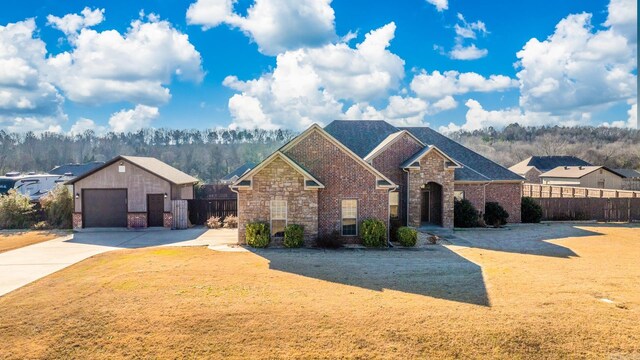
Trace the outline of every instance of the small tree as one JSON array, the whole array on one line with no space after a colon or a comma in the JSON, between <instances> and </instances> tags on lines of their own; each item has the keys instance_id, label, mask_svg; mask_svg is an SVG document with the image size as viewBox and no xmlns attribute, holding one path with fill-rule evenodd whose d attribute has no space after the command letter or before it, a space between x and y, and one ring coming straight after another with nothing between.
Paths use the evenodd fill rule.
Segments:
<instances>
[{"instance_id":1,"label":"small tree","mask_svg":"<svg viewBox=\"0 0 640 360\"><path fill-rule=\"evenodd\" d=\"M54 228L67 229L72 227L73 201L72 196L67 187L68 186L60 185L54 188L40 199L40 204L46 216L46 220L50 226Z\"/></svg>"},{"instance_id":2,"label":"small tree","mask_svg":"<svg viewBox=\"0 0 640 360\"><path fill-rule=\"evenodd\" d=\"M454 227L467 228L474 227L478 226L479 213L473 205L468 199L464 199L460 200L454 200Z\"/></svg>"},{"instance_id":3,"label":"small tree","mask_svg":"<svg viewBox=\"0 0 640 360\"><path fill-rule=\"evenodd\" d=\"M8 193L4 195L0 195L0 228L17 229L22 229L29 228L34 222L34 204L30 202L29 198L17 192L13 189L10 189Z\"/></svg>"},{"instance_id":4,"label":"small tree","mask_svg":"<svg viewBox=\"0 0 640 360\"><path fill-rule=\"evenodd\" d=\"M508 212L497 202L487 202L485 206L485 213L483 217L486 224L495 227L499 227L506 224L509 216Z\"/></svg>"},{"instance_id":5,"label":"small tree","mask_svg":"<svg viewBox=\"0 0 640 360\"><path fill-rule=\"evenodd\" d=\"M362 242L364 246L371 247L380 247L385 245L386 239L386 228L385 224L381 220L375 219L365 219L361 225L361 232Z\"/></svg>"},{"instance_id":6,"label":"small tree","mask_svg":"<svg viewBox=\"0 0 640 360\"><path fill-rule=\"evenodd\" d=\"M521 204L521 217L523 223L538 223L541 221L543 214L543 210L541 206L530 197L523 197Z\"/></svg>"}]
</instances>

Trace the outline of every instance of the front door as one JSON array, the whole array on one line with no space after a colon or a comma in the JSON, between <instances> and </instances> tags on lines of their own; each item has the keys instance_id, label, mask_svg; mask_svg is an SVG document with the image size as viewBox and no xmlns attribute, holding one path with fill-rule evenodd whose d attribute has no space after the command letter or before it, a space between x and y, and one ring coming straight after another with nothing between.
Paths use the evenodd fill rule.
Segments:
<instances>
[{"instance_id":1,"label":"front door","mask_svg":"<svg viewBox=\"0 0 640 360\"><path fill-rule=\"evenodd\" d=\"M147 213L149 227L163 227L164 202L164 194L148 194L147 205L148 215Z\"/></svg>"},{"instance_id":2,"label":"front door","mask_svg":"<svg viewBox=\"0 0 640 360\"><path fill-rule=\"evenodd\" d=\"M422 198L421 217L421 222L424 223L429 223L430 221L430 191L423 190L422 194Z\"/></svg>"}]
</instances>

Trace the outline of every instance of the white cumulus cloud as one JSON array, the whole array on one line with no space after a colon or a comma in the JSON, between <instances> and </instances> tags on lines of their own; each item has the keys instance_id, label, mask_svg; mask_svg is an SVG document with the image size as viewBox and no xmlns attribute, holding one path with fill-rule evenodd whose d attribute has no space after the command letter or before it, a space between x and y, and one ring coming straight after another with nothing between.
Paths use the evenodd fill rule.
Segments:
<instances>
[{"instance_id":1,"label":"white cumulus cloud","mask_svg":"<svg viewBox=\"0 0 640 360\"><path fill-rule=\"evenodd\" d=\"M436 70L431 73L423 71L413 77L409 87L420 97L427 99L440 99L447 96L464 94L472 92L487 92L504 91L519 86L516 80L503 75L490 75L487 79L479 74L472 72L461 73L453 70L442 73Z\"/></svg>"},{"instance_id":2,"label":"white cumulus cloud","mask_svg":"<svg viewBox=\"0 0 640 360\"><path fill-rule=\"evenodd\" d=\"M448 9L448 0L425 0L429 3L435 6L437 10L437 11L441 12Z\"/></svg>"},{"instance_id":3,"label":"white cumulus cloud","mask_svg":"<svg viewBox=\"0 0 640 360\"><path fill-rule=\"evenodd\" d=\"M68 36L75 36L81 29L97 25L104 20L104 9L98 9L92 10L88 7L85 7L80 14L67 14L62 17L58 17L51 14L47 16L47 24L61 31Z\"/></svg>"},{"instance_id":4,"label":"white cumulus cloud","mask_svg":"<svg viewBox=\"0 0 640 360\"><path fill-rule=\"evenodd\" d=\"M247 11L247 16L242 16L236 13L233 8L235 0L198 0L189 6L186 16L188 24L201 25L205 30L223 23L241 30L256 42L261 52L270 55L275 55L288 50L293 50L305 47L317 47L328 43L337 39L334 22L335 18L333 9L330 5L331 0L256 0Z\"/></svg>"},{"instance_id":5,"label":"white cumulus cloud","mask_svg":"<svg viewBox=\"0 0 640 360\"><path fill-rule=\"evenodd\" d=\"M126 110L124 109L113 114L112 114L109 120L109 124L112 130L117 133L124 132L133 132L150 126L151 122L159 116L159 109L155 107L143 105L138 105L133 109ZM83 124L88 126L88 123Z\"/></svg>"}]
</instances>

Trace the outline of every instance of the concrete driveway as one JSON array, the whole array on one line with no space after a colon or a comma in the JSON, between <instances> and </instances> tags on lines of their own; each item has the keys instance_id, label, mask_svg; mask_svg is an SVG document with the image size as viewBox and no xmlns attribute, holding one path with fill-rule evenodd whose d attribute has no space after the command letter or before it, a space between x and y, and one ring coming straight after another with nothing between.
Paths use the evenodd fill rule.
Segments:
<instances>
[{"instance_id":1,"label":"concrete driveway","mask_svg":"<svg viewBox=\"0 0 640 360\"><path fill-rule=\"evenodd\" d=\"M0 296L19 288L27 284L92 256L112 250L139 248L157 246L224 246L228 244L234 244L237 240L237 230L231 229L224 229L210 230L201 227L175 231L147 229L148 230L110 230L81 232L6 252L0 254Z\"/></svg>"}]
</instances>

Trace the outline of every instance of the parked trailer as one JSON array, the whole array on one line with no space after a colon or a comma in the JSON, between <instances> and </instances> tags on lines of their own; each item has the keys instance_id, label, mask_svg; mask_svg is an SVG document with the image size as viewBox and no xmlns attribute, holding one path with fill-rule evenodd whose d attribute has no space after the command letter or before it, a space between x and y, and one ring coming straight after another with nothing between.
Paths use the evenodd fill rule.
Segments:
<instances>
[{"instance_id":1,"label":"parked trailer","mask_svg":"<svg viewBox=\"0 0 640 360\"><path fill-rule=\"evenodd\" d=\"M0 177L0 195L6 194L9 190L14 189L19 193L28 197L32 201L37 201L59 184L61 184L70 179L70 177L63 175L37 174L28 174L24 175L19 173L7 173L6 176Z\"/></svg>"}]
</instances>

